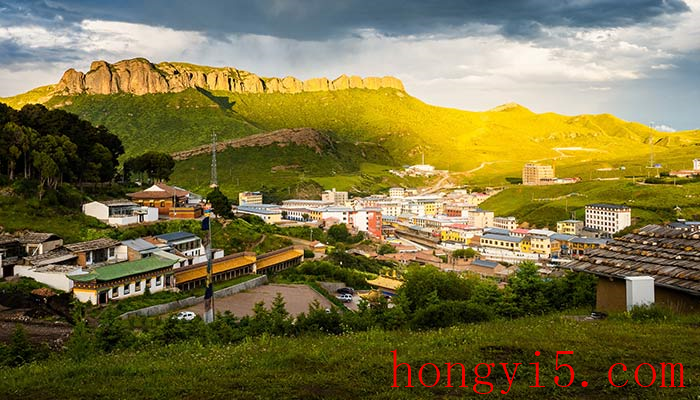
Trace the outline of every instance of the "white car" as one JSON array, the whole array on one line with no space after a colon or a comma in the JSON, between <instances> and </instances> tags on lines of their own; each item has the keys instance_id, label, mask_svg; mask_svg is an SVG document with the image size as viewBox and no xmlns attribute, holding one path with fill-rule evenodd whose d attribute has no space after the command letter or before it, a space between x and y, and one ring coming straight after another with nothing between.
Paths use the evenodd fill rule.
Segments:
<instances>
[{"instance_id":1,"label":"white car","mask_svg":"<svg viewBox=\"0 0 700 400\"><path fill-rule=\"evenodd\" d=\"M179 320L191 321L195 319L197 315L194 312L190 311L182 311L177 314L176 318Z\"/></svg>"},{"instance_id":2,"label":"white car","mask_svg":"<svg viewBox=\"0 0 700 400\"><path fill-rule=\"evenodd\" d=\"M349 294L345 293L344 294L340 294L336 297L340 300L345 303L352 302L353 298L353 296Z\"/></svg>"}]
</instances>

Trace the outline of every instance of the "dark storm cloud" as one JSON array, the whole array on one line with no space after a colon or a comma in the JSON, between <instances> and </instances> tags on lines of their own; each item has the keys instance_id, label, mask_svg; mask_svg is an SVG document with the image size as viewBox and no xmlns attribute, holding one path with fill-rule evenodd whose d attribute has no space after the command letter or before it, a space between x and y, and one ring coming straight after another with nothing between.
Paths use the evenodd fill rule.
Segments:
<instances>
[{"instance_id":1,"label":"dark storm cloud","mask_svg":"<svg viewBox=\"0 0 700 400\"><path fill-rule=\"evenodd\" d=\"M449 35L453 31L455 36L463 34L461 27L472 24L487 24L496 26L504 36L519 38L537 37L543 27L565 27L586 28L621 27L648 22L658 17L690 11L682 0L574 0L557 2L553 0L490 0L482 1L448 0L326 1L312 0L236 1L221 0L201 1L179 0L162 1L158 0L144 1L129 0L110 3L75 0L20 2L13 0L5 0L8 11L3 12L0 21L7 23L9 19L64 25L84 19L105 19L205 32L214 38L229 34L262 34L294 39L321 40L346 36L363 29L370 29L389 36L434 34ZM55 19L60 15L62 20Z\"/></svg>"}]
</instances>

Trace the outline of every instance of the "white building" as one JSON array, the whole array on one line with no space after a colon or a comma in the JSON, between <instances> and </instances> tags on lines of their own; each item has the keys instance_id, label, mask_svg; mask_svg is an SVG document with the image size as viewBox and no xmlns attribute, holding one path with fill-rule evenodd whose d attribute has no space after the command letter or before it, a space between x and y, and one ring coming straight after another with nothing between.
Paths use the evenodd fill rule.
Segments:
<instances>
[{"instance_id":1,"label":"white building","mask_svg":"<svg viewBox=\"0 0 700 400\"><path fill-rule=\"evenodd\" d=\"M253 215L257 216L267 223L272 224L282 221L282 212L279 205L269 204L250 204L246 203L246 204L239 205L235 211L238 214Z\"/></svg>"},{"instance_id":2,"label":"white building","mask_svg":"<svg viewBox=\"0 0 700 400\"><path fill-rule=\"evenodd\" d=\"M599 230L613 234L622 230L631 225L631 208L623 205L601 204L591 204L585 206L585 227Z\"/></svg>"},{"instance_id":3,"label":"white building","mask_svg":"<svg viewBox=\"0 0 700 400\"><path fill-rule=\"evenodd\" d=\"M405 194L405 189L401 187L393 187L389 189L389 197L394 198L403 198Z\"/></svg>"},{"instance_id":4,"label":"white building","mask_svg":"<svg viewBox=\"0 0 700 400\"><path fill-rule=\"evenodd\" d=\"M354 213L354 210L350 207L326 207L321 210L321 221L337 221L337 223L346 224L351 224L351 217Z\"/></svg>"},{"instance_id":5,"label":"white building","mask_svg":"<svg viewBox=\"0 0 700 400\"><path fill-rule=\"evenodd\" d=\"M331 206L335 204L332 202L320 200L315 200L293 199L285 200L281 203L283 208L311 208Z\"/></svg>"},{"instance_id":6,"label":"white building","mask_svg":"<svg viewBox=\"0 0 700 400\"><path fill-rule=\"evenodd\" d=\"M397 201L392 201L386 200L388 201L380 201L376 202L376 207L380 208L383 217L398 217L401 213L402 206L401 202Z\"/></svg>"},{"instance_id":7,"label":"white building","mask_svg":"<svg viewBox=\"0 0 700 400\"><path fill-rule=\"evenodd\" d=\"M694 159L693 162L693 170L696 171L700 171L700 159Z\"/></svg>"},{"instance_id":8,"label":"white building","mask_svg":"<svg viewBox=\"0 0 700 400\"><path fill-rule=\"evenodd\" d=\"M15 265L15 274L18 276L31 278L37 281L59 290L70 292L73 287L73 281L68 277L74 275L87 274L80 266L70 265L56 265L51 264L43 266Z\"/></svg>"},{"instance_id":9,"label":"white building","mask_svg":"<svg viewBox=\"0 0 700 400\"><path fill-rule=\"evenodd\" d=\"M468 225L474 226L479 228L494 227L494 212L481 209L477 209L468 213Z\"/></svg>"},{"instance_id":10,"label":"white building","mask_svg":"<svg viewBox=\"0 0 700 400\"><path fill-rule=\"evenodd\" d=\"M517 229L518 224L516 218L512 216L508 217L493 217L493 225L494 227L508 230L512 230Z\"/></svg>"},{"instance_id":11,"label":"white building","mask_svg":"<svg viewBox=\"0 0 700 400\"><path fill-rule=\"evenodd\" d=\"M110 200L108 201L95 201L84 204L82 208L84 214L97 218L101 221L113 226L120 226L150 222L154 222L158 220L158 209L154 207L149 207L141 206L128 200Z\"/></svg>"},{"instance_id":12,"label":"white building","mask_svg":"<svg viewBox=\"0 0 700 400\"><path fill-rule=\"evenodd\" d=\"M343 206L347 205L349 197L348 196L348 192L344 191L338 191L334 188L331 190L327 190L322 193L322 199L321 201L325 202L329 202L335 205Z\"/></svg>"},{"instance_id":13,"label":"white building","mask_svg":"<svg viewBox=\"0 0 700 400\"><path fill-rule=\"evenodd\" d=\"M248 204L263 204L263 196L261 192L239 192L239 205Z\"/></svg>"}]
</instances>

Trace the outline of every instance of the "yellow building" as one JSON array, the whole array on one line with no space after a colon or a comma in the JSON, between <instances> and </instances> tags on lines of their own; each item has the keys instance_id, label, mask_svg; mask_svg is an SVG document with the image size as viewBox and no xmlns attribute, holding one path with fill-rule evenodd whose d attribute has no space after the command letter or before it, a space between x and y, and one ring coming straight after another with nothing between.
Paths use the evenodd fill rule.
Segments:
<instances>
[{"instance_id":1,"label":"yellow building","mask_svg":"<svg viewBox=\"0 0 700 400\"><path fill-rule=\"evenodd\" d=\"M566 220L557 222L557 233L569 235L577 235L583 230L584 226L583 221L575 220Z\"/></svg>"},{"instance_id":2,"label":"yellow building","mask_svg":"<svg viewBox=\"0 0 700 400\"><path fill-rule=\"evenodd\" d=\"M529 163L523 167L522 177L523 185L538 185L543 183L542 180L550 180L555 178L555 174L554 167L550 165L541 165Z\"/></svg>"}]
</instances>

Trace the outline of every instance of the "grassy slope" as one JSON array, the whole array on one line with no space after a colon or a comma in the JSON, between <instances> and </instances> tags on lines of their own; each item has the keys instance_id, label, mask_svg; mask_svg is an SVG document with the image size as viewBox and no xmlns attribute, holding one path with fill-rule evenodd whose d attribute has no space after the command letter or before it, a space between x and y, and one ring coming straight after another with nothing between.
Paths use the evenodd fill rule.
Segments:
<instances>
[{"instance_id":1,"label":"grassy slope","mask_svg":"<svg viewBox=\"0 0 700 400\"><path fill-rule=\"evenodd\" d=\"M510 373L515 362L523 363L518 369L509 396L513 398L674 398L695 398L700 392L700 358L696 352L688 351L697 345L697 328L687 322L643 323L620 321L577 322L555 316L463 326L425 333L375 331L335 337L261 338L230 346L203 346L196 343L175 344L149 351L127 352L106 356L94 356L82 361L63 359L44 362L15 369L0 370L0 397L5 399L142 398L157 399L312 398L411 398L462 397L471 393L474 379L473 367L479 363L510 363ZM644 362L654 364L658 370L660 362L683 362L686 388L659 388L660 374L652 387L643 388L635 386L633 372L637 365ZM397 350L399 362L409 362L413 367L413 388L392 388L392 350ZM553 382L556 351L574 351L574 355L562 355L559 361L572 365L575 371L575 381L570 388L558 388ZM441 366L442 375L439 386L424 389L417 380L417 368L428 361ZM459 366L453 370L454 388L445 388L445 362L462 363L467 367L467 388L458 388ZM606 381L609 367L618 362L626 363L631 370L626 375L619 371L613 378L618 382L631 379L626 388L614 388ZM497 369L485 380L494 384L493 396L508 387L502 368L496 364ZM540 362L540 381L544 388L530 388L534 383L534 367L531 362ZM643 383L650 380L649 371L643 367L639 375ZM435 380L429 366L424 376L426 382ZM564 368L561 374L564 383L569 380ZM581 387L582 380L588 381L588 388ZM534 357L534 351L542 351L541 357Z\"/></svg>"},{"instance_id":2,"label":"grassy slope","mask_svg":"<svg viewBox=\"0 0 700 400\"><path fill-rule=\"evenodd\" d=\"M514 215L521 221L527 221L538 226L548 226L555 229L557 221L570 218L570 212L575 211L578 218L583 219L583 207L587 204L604 202L602 203L626 204L632 207L632 215L638 225L668 221L681 217L696 219L700 214L700 183L687 184L682 186L664 185L640 185L628 180L618 181L590 181L573 184L549 186L515 186L507 189L484 202L481 207L493 211L498 215ZM575 194L569 197L556 200L536 200L540 199L553 199L571 194ZM674 208L677 206L681 208L681 214L677 214Z\"/></svg>"}]
</instances>

